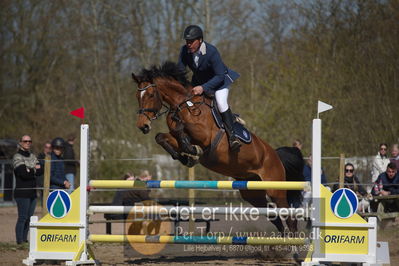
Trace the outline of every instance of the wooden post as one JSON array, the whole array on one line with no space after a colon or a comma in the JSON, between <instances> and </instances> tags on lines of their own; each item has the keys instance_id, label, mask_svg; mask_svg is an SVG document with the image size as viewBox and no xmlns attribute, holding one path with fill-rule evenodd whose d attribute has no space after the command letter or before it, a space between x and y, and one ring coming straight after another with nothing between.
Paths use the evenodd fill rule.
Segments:
<instances>
[{"instance_id":1,"label":"wooden post","mask_svg":"<svg viewBox=\"0 0 399 266\"><path fill-rule=\"evenodd\" d=\"M341 153L340 156L340 163L339 172L340 170L339 175L339 188L343 188L344 186L344 175L345 159L345 154Z\"/></svg>"},{"instance_id":2,"label":"wooden post","mask_svg":"<svg viewBox=\"0 0 399 266\"><path fill-rule=\"evenodd\" d=\"M50 181L51 167L51 159L50 155L46 155L45 158L44 171L43 190L42 209L42 215L43 217L46 213L47 215L47 209L46 204L47 198L49 194Z\"/></svg>"},{"instance_id":3,"label":"wooden post","mask_svg":"<svg viewBox=\"0 0 399 266\"><path fill-rule=\"evenodd\" d=\"M189 189L188 193L189 195L189 203L190 207L194 205L195 203L195 190L193 189ZM194 232L195 228L195 223L193 219L194 214L193 214L189 216L189 232L192 233ZM188 169L189 180L192 181L194 181L195 177L195 169L196 168L192 167Z\"/></svg>"}]
</instances>

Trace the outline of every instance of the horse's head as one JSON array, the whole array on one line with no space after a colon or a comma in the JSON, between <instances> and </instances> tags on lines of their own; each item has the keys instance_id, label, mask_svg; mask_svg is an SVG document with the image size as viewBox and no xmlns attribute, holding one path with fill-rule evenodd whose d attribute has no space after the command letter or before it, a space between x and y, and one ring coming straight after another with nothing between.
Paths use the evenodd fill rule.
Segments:
<instances>
[{"instance_id":1,"label":"horse's head","mask_svg":"<svg viewBox=\"0 0 399 266\"><path fill-rule=\"evenodd\" d=\"M149 80L140 76L136 76L133 72L132 75L133 80L137 83L138 87L136 94L137 99L139 104L138 116L136 126L145 134L149 133L151 126L151 121L157 119L160 114L159 113L163 105L161 96L152 80Z\"/></svg>"}]
</instances>

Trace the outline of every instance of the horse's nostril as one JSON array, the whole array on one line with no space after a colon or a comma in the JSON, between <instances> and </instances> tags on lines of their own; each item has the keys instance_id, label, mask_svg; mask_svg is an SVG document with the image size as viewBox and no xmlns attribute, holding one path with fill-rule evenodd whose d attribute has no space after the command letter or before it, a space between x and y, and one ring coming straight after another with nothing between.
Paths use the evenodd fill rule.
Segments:
<instances>
[{"instance_id":1,"label":"horse's nostril","mask_svg":"<svg viewBox=\"0 0 399 266\"><path fill-rule=\"evenodd\" d=\"M143 133L145 134L149 133L150 129L149 125L145 125L141 128L140 128Z\"/></svg>"}]
</instances>

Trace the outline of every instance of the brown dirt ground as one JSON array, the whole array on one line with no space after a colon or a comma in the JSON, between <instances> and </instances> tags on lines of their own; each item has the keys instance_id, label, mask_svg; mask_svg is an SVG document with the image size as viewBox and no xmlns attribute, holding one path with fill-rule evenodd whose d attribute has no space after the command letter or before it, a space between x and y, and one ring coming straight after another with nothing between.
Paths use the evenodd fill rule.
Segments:
<instances>
[{"instance_id":1,"label":"brown dirt ground","mask_svg":"<svg viewBox=\"0 0 399 266\"><path fill-rule=\"evenodd\" d=\"M194 264L199 265L295 265L290 252L264 251L245 251L229 250L229 246L224 250L216 250L211 251L197 250L194 252L189 252L182 247L184 245L176 245L168 246L161 255L145 256L133 251L129 246L124 246L121 244L95 244L93 248L96 258L104 265L190 265ZM22 265L22 260L28 256L29 250L27 246L22 247L15 245L15 225L17 217L16 207L0 207L0 219L1 223L0 230L0 265ZM383 229L378 231L378 241L388 241L390 249L391 265L399 265L399 227L398 223L392 222ZM92 233L105 234L105 224L94 224L89 226ZM122 225L115 225L112 228L114 234L121 234L124 230ZM213 230L223 229L227 224L217 224L217 222L211 225ZM40 217L41 209L37 208L35 215ZM39 265L57 265L47 261ZM101 216L92 218L95 220L101 220ZM208 246L199 246L203 248Z\"/></svg>"}]
</instances>

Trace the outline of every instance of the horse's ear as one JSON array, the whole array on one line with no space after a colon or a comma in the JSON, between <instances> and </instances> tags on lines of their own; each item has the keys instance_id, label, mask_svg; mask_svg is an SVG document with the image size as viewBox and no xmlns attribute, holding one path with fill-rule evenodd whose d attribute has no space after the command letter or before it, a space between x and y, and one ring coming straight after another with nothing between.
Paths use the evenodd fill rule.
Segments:
<instances>
[{"instance_id":1,"label":"horse's ear","mask_svg":"<svg viewBox=\"0 0 399 266\"><path fill-rule=\"evenodd\" d=\"M137 76L133 73L132 74L132 79L138 84L139 84L139 80Z\"/></svg>"}]
</instances>

